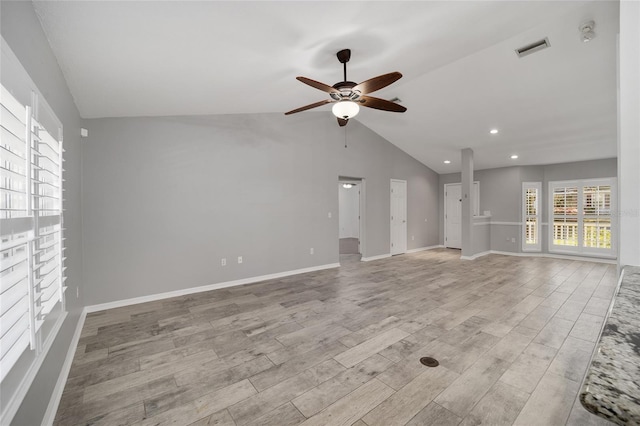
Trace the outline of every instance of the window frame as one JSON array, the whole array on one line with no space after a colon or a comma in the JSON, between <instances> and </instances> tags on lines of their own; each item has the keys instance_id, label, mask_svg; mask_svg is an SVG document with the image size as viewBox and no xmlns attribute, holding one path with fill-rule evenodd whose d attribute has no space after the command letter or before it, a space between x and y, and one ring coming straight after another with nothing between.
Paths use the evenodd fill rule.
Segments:
<instances>
[{"instance_id":1,"label":"window frame","mask_svg":"<svg viewBox=\"0 0 640 426\"><path fill-rule=\"evenodd\" d=\"M19 113L24 119L18 118L24 126L12 141L3 140L2 146L3 160L0 164L6 177L20 161L24 161L24 186L13 189L12 179L4 177L0 184L3 195L0 222L0 252L7 261L2 267L2 275L11 279L4 283L6 292L22 293L27 292L26 308L10 301L5 313L19 307L20 317L12 315L6 319L18 318L14 322L10 322L5 336L11 343L0 361L1 365L0 384L10 377L25 373L30 378L32 368L41 363L67 314L64 294L66 289L64 233L63 164L63 124L28 77L26 71L22 70L22 84L5 84L4 78L1 84L3 114L10 114L2 119L3 127ZM14 209L14 200L5 194L18 194L26 202L18 210ZM15 257L25 256L25 265L16 270ZM13 61L3 41L1 58ZM15 409L12 404L1 413L3 421ZM23 326L27 327L16 341L9 335L15 328L14 336ZM22 150L20 155L13 154L18 139ZM34 360L24 372L26 359ZM16 89L22 96L16 96L12 89ZM50 174L46 178L41 173Z\"/></svg>"},{"instance_id":2,"label":"window frame","mask_svg":"<svg viewBox=\"0 0 640 426\"><path fill-rule=\"evenodd\" d=\"M521 217L522 221L522 252L542 252L542 243L541 239L542 235L541 229L542 225L542 202L543 198L542 189L542 182L522 182L522 213ZM536 220L536 244L527 244L527 223L529 217L534 217ZM531 189L535 189L537 191L536 198L536 215L531 215L527 214L527 190Z\"/></svg>"},{"instance_id":3,"label":"window frame","mask_svg":"<svg viewBox=\"0 0 640 426\"><path fill-rule=\"evenodd\" d=\"M605 258L617 258L617 219L614 212L617 206L617 178L611 177L609 178L585 179L562 181L549 181L548 186L548 253L576 255ZM602 248L584 247L584 189L591 186L610 186L610 214L606 216L610 218L610 233L611 239L610 248ZM563 246L554 244L554 220L556 216L554 213L554 189L564 187L577 187L577 222L578 242L577 246Z\"/></svg>"}]
</instances>

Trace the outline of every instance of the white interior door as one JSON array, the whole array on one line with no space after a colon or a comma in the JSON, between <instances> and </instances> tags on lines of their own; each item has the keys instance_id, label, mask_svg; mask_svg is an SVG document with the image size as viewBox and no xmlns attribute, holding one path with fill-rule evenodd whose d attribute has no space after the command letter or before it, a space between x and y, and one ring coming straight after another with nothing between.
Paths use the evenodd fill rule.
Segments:
<instances>
[{"instance_id":1,"label":"white interior door","mask_svg":"<svg viewBox=\"0 0 640 426\"><path fill-rule=\"evenodd\" d=\"M391 180L391 246L390 250L392 255L405 253L407 249L407 181Z\"/></svg>"},{"instance_id":2,"label":"white interior door","mask_svg":"<svg viewBox=\"0 0 640 426\"><path fill-rule=\"evenodd\" d=\"M445 187L445 247L461 249L461 203L462 199L461 194L461 184L447 184Z\"/></svg>"}]
</instances>

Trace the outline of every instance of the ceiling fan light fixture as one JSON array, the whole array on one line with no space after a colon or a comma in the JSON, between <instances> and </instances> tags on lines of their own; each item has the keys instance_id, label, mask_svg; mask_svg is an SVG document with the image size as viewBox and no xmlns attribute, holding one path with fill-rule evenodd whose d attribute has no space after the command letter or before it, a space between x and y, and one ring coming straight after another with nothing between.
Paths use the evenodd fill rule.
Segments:
<instances>
[{"instance_id":1,"label":"ceiling fan light fixture","mask_svg":"<svg viewBox=\"0 0 640 426\"><path fill-rule=\"evenodd\" d=\"M335 116L346 120L355 117L359 111L359 107L357 103L347 100L346 100L335 103L332 108L332 111Z\"/></svg>"}]
</instances>

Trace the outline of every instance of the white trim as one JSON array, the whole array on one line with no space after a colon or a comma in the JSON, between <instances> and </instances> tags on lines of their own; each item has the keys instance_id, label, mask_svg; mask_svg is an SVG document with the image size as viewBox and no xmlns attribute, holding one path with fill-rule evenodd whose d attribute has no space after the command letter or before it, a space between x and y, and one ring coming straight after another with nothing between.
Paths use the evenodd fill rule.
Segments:
<instances>
[{"instance_id":1,"label":"white trim","mask_svg":"<svg viewBox=\"0 0 640 426\"><path fill-rule=\"evenodd\" d=\"M478 222L473 224L476 225L490 225L509 226L522 226L523 224L522 222L518 222L498 221L491 221L489 222ZM541 223L539 224L545 226L548 224L546 223Z\"/></svg>"},{"instance_id":2,"label":"white trim","mask_svg":"<svg viewBox=\"0 0 640 426\"><path fill-rule=\"evenodd\" d=\"M38 354L21 382L18 386L16 391L11 397L0 417L0 425L10 424L18 410L33 382L57 335L67 315L67 312L61 312L61 315L56 322L48 336L43 346L43 350Z\"/></svg>"},{"instance_id":3,"label":"white trim","mask_svg":"<svg viewBox=\"0 0 640 426\"><path fill-rule=\"evenodd\" d=\"M477 222L473 223L474 226L487 225L491 225L510 226L521 226L524 224L521 222L516 222L496 221L491 221L487 222Z\"/></svg>"},{"instance_id":4,"label":"white trim","mask_svg":"<svg viewBox=\"0 0 640 426\"><path fill-rule=\"evenodd\" d=\"M461 256L460 259L463 260L474 260L478 258L492 253L491 251L485 251L473 255L471 256Z\"/></svg>"},{"instance_id":5,"label":"white trim","mask_svg":"<svg viewBox=\"0 0 640 426\"><path fill-rule=\"evenodd\" d=\"M412 253L424 251L431 250L439 248L444 248L444 245L433 245L435 246L430 246L417 248L408 250L406 252L407 254Z\"/></svg>"},{"instance_id":6,"label":"white trim","mask_svg":"<svg viewBox=\"0 0 640 426\"><path fill-rule=\"evenodd\" d=\"M617 264L617 259L610 259L595 257L578 256L570 255L562 255L550 253L544 253L526 252L522 253L498 251L491 250L490 253L493 254L510 256L527 257L542 257L569 260L583 261L600 263L613 264Z\"/></svg>"},{"instance_id":7,"label":"white trim","mask_svg":"<svg viewBox=\"0 0 640 426\"><path fill-rule=\"evenodd\" d=\"M242 285L294 275L311 272L340 267L339 263L328 264L288 271L225 282L167 292L127 299L110 302L94 305L86 306L85 311L89 313L153 301L201 292Z\"/></svg>"},{"instance_id":8,"label":"white trim","mask_svg":"<svg viewBox=\"0 0 640 426\"><path fill-rule=\"evenodd\" d=\"M42 422L42 425L52 425L54 421L70 371L75 354L85 321L87 313L86 308L84 308L81 313L71 342L63 365L61 370Z\"/></svg>"},{"instance_id":9,"label":"white trim","mask_svg":"<svg viewBox=\"0 0 640 426\"><path fill-rule=\"evenodd\" d=\"M611 259L590 257L567 255L560 255L549 253L521 252L508 252L492 250L489 250L469 256L461 256L460 260L474 260L480 257L490 254L521 257L540 257L560 259L601 263L612 264L617 264L617 259Z\"/></svg>"},{"instance_id":10,"label":"white trim","mask_svg":"<svg viewBox=\"0 0 640 426\"><path fill-rule=\"evenodd\" d=\"M386 258L391 257L391 254L389 253L385 253L387 254L378 255L374 256L366 257L361 258L361 261L367 262Z\"/></svg>"}]
</instances>

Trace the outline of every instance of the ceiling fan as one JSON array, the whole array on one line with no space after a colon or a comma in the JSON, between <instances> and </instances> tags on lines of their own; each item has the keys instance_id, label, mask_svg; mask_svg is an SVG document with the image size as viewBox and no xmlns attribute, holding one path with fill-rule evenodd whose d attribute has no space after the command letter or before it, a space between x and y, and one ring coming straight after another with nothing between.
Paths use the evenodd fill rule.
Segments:
<instances>
[{"instance_id":1,"label":"ceiling fan","mask_svg":"<svg viewBox=\"0 0 640 426\"><path fill-rule=\"evenodd\" d=\"M344 81L336 83L332 86L304 77L297 77L298 80L310 86L328 93L330 98L289 111L284 114L288 115L318 107L326 104L333 103L332 112L336 116L340 126L345 126L349 119L357 115L359 111L359 105L384 111L399 112L406 112L405 107L390 101L367 95L381 89L393 83L402 77L402 73L394 72L378 76L358 84L347 80L347 63L350 59L351 53L350 49L344 49L336 53L339 62L343 64L344 74Z\"/></svg>"}]
</instances>

